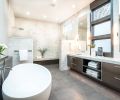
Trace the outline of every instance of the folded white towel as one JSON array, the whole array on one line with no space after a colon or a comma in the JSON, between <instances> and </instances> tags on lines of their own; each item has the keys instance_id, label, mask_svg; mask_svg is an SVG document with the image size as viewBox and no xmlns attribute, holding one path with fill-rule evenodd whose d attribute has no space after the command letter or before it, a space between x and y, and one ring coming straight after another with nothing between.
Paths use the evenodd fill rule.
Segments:
<instances>
[{"instance_id":1,"label":"folded white towel","mask_svg":"<svg viewBox=\"0 0 120 100\"><path fill-rule=\"evenodd\" d=\"M99 64L100 63L96 62L90 61L89 63L88 61L88 66L95 68L98 68Z\"/></svg>"},{"instance_id":2,"label":"folded white towel","mask_svg":"<svg viewBox=\"0 0 120 100\"><path fill-rule=\"evenodd\" d=\"M28 50L19 50L19 53L20 61L27 61L28 59Z\"/></svg>"},{"instance_id":3,"label":"folded white towel","mask_svg":"<svg viewBox=\"0 0 120 100\"><path fill-rule=\"evenodd\" d=\"M98 72L88 69L86 71L87 74L96 78L98 77Z\"/></svg>"}]
</instances>

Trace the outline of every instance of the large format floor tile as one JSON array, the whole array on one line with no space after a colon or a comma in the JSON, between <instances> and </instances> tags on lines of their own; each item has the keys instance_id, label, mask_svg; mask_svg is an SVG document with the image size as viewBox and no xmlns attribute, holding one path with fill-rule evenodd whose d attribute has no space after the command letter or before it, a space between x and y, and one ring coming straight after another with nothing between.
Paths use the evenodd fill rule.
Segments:
<instances>
[{"instance_id":1,"label":"large format floor tile","mask_svg":"<svg viewBox=\"0 0 120 100\"><path fill-rule=\"evenodd\" d=\"M120 96L119 93L104 86L88 78L73 71L60 71L58 67L58 65L46 65L45 67L49 69L52 75L52 81L53 79L52 86L52 90L49 100L120 100Z\"/></svg>"},{"instance_id":2,"label":"large format floor tile","mask_svg":"<svg viewBox=\"0 0 120 100\"><path fill-rule=\"evenodd\" d=\"M57 64L55 65L45 65L45 67L49 69L52 75L52 89L51 94L49 100L120 100L120 96L119 93L104 86L84 76L73 71L60 71ZM0 95L0 100L2 100L2 95Z\"/></svg>"}]
</instances>

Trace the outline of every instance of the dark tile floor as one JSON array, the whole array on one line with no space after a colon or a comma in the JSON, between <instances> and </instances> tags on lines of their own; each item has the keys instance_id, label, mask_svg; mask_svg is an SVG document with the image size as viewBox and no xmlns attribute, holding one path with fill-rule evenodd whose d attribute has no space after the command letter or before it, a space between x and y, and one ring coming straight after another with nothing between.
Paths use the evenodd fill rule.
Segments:
<instances>
[{"instance_id":1,"label":"dark tile floor","mask_svg":"<svg viewBox=\"0 0 120 100\"><path fill-rule=\"evenodd\" d=\"M58 69L58 65L46 65L45 67L49 69L52 75L52 89L51 94L49 100L120 100L120 96L118 92L112 90L97 83L92 80L73 71L61 71ZM3 97L2 96L1 94L0 97ZM0 99L1 100L3 99L1 98Z\"/></svg>"},{"instance_id":2,"label":"dark tile floor","mask_svg":"<svg viewBox=\"0 0 120 100\"><path fill-rule=\"evenodd\" d=\"M118 92L112 90L88 78L73 71L59 71L58 66L59 65L50 65L46 66L50 71L52 75L52 81L53 79L52 88L51 94L49 100L120 100L120 96Z\"/></svg>"}]
</instances>

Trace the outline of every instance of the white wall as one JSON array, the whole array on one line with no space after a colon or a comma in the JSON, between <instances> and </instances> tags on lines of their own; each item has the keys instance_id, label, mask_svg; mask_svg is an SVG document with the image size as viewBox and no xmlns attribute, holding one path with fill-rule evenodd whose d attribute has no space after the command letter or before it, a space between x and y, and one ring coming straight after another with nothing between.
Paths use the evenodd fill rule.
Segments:
<instances>
[{"instance_id":1,"label":"white wall","mask_svg":"<svg viewBox=\"0 0 120 100\"><path fill-rule=\"evenodd\" d=\"M8 10L7 5L7 1L5 0L0 0L0 42L7 44L7 40L8 26L8 11L7 13Z\"/></svg>"},{"instance_id":2,"label":"white wall","mask_svg":"<svg viewBox=\"0 0 120 100\"><path fill-rule=\"evenodd\" d=\"M9 2L8 7L8 36L12 36L13 31L15 27L15 17L13 9L11 5L11 2Z\"/></svg>"},{"instance_id":3,"label":"white wall","mask_svg":"<svg viewBox=\"0 0 120 100\"><path fill-rule=\"evenodd\" d=\"M13 57L13 66L14 66L21 63L33 63L33 40L29 38L21 38L11 37L13 38L9 38L9 42L8 45L9 50L8 54ZM14 52L17 50L28 50L28 59L25 61L20 61L20 56L19 52Z\"/></svg>"},{"instance_id":4,"label":"white wall","mask_svg":"<svg viewBox=\"0 0 120 100\"><path fill-rule=\"evenodd\" d=\"M7 40L8 26L8 17L7 6L8 8L7 1L5 0L0 0L0 43L4 43L7 44ZM1 80L1 71L0 73L0 82ZM7 54L7 50L6 52L3 54ZM1 82L0 84L1 86ZM0 65L0 67L1 67L1 66Z\"/></svg>"},{"instance_id":5,"label":"white wall","mask_svg":"<svg viewBox=\"0 0 120 100\"><path fill-rule=\"evenodd\" d=\"M120 58L120 29L119 16L119 8L120 4L119 6L119 0L113 0L113 47L114 45L113 49L114 53L114 58Z\"/></svg>"},{"instance_id":6,"label":"white wall","mask_svg":"<svg viewBox=\"0 0 120 100\"><path fill-rule=\"evenodd\" d=\"M59 24L52 23L39 21L37 20L33 20L21 18L16 18L15 21L15 25L16 29L14 31L11 36L19 37L23 37L32 38L34 41L34 59L38 56L40 56L40 53L38 51L39 48L46 48L48 49L45 55L45 58L59 58L60 43L61 37L60 32L60 28ZM20 28L23 28L23 30L18 29Z\"/></svg>"}]
</instances>

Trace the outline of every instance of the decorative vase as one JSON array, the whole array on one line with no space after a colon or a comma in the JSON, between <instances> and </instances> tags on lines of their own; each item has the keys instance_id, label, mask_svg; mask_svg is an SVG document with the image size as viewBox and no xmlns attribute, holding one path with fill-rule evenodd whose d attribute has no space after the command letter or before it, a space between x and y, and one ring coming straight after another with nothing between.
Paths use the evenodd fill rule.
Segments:
<instances>
[{"instance_id":1,"label":"decorative vase","mask_svg":"<svg viewBox=\"0 0 120 100\"><path fill-rule=\"evenodd\" d=\"M44 58L44 55L41 55L41 58Z\"/></svg>"},{"instance_id":2,"label":"decorative vase","mask_svg":"<svg viewBox=\"0 0 120 100\"><path fill-rule=\"evenodd\" d=\"M96 56L95 48L91 48L91 56Z\"/></svg>"}]
</instances>

